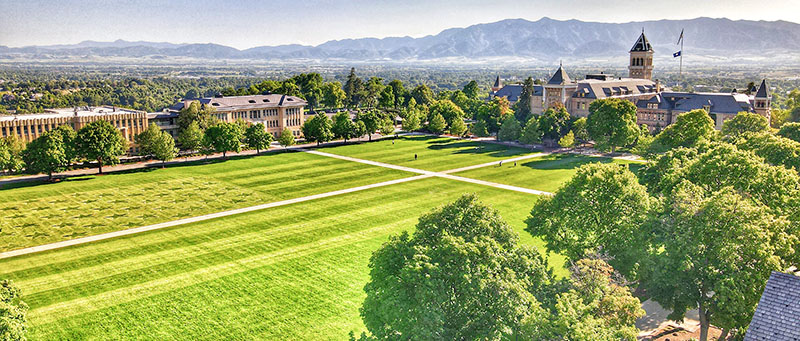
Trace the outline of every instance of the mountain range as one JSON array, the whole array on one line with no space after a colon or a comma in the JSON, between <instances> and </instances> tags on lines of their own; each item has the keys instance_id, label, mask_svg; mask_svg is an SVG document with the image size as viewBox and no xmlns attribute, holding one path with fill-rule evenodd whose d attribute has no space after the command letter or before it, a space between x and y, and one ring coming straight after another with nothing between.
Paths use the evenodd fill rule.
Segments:
<instances>
[{"instance_id":1,"label":"mountain range","mask_svg":"<svg viewBox=\"0 0 800 341\"><path fill-rule=\"evenodd\" d=\"M449 28L437 34L418 38L402 37L348 39L329 41L316 46L296 45L262 46L241 50L218 44L176 44L164 42L128 41L120 40L109 42L86 41L72 45L33 46L15 48L0 46L0 59L16 58L103 57L184 57L206 59L385 61L431 61L456 58L465 59L487 60L510 57L547 62L565 58L620 58L627 56L627 52L643 29L656 52L656 58L669 58L679 47L675 44L680 33L684 29L685 43L684 55L690 54L729 59L734 56L800 54L800 24L784 21L754 21L704 17L685 20L666 20L620 23L604 23L575 20L555 20L546 17L536 21L512 19L460 28Z\"/></svg>"}]
</instances>

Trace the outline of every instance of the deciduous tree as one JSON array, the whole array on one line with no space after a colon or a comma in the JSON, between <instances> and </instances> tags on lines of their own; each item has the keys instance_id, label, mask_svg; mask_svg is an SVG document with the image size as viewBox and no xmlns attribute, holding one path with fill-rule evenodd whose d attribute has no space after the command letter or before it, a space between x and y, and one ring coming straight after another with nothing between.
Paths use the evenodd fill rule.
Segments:
<instances>
[{"instance_id":1,"label":"deciduous tree","mask_svg":"<svg viewBox=\"0 0 800 341\"><path fill-rule=\"evenodd\" d=\"M769 129L769 123L766 117L760 115L755 113L745 112L740 112L732 118L724 121L722 128L722 133L727 136L732 138L736 138L746 133L754 133L766 131Z\"/></svg>"},{"instance_id":2,"label":"deciduous tree","mask_svg":"<svg viewBox=\"0 0 800 341\"><path fill-rule=\"evenodd\" d=\"M661 153L674 148L683 147L694 147L711 141L714 131L714 122L705 110L699 109L688 112L679 114L674 123L668 126L655 137L649 149L650 153Z\"/></svg>"},{"instance_id":3,"label":"deciduous tree","mask_svg":"<svg viewBox=\"0 0 800 341\"><path fill-rule=\"evenodd\" d=\"M261 149L267 150L272 142L274 137L267 131L263 123L258 123L248 126L245 132L245 137L246 143L248 147L256 149L259 154Z\"/></svg>"},{"instance_id":4,"label":"deciduous tree","mask_svg":"<svg viewBox=\"0 0 800 341\"><path fill-rule=\"evenodd\" d=\"M629 101L622 99L612 98L593 101L588 108L590 113L587 119L587 129L591 138L596 142L598 148L602 150L610 149L612 153L619 147L628 145L634 142L635 138L639 132L639 128L636 124L636 107Z\"/></svg>"},{"instance_id":5,"label":"deciduous tree","mask_svg":"<svg viewBox=\"0 0 800 341\"><path fill-rule=\"evenodd\" d=\"M227 152L241 152L241 142L244 135L240 126L235 123L222 122L224 123L219 123L206 129L204 137L204 144L211 147L214 151L223 153L223 157L227 157Z\"/></svg>"},{"instance_id":6,"label":"deciduous tree","mask_svg":"<svg viewBox=\"0 0 800 341\"><path fill-rule=\"evenodd\" d=\"M521 132L521 127L519 123L513 115L506 115L503 121L497 136L498 140L503 141L516 141L520 138Z\"/></svg>"},{"instance_id":7,"label":"deciduous tree","mask_svg":"<svg viewBox=\"0 0 800 341\"><path fill-rule=\"evenodd\" d=\"M279 144L285 148L286 148L295 144L295 140L294 136L292 132L289 128L285 128L281 133L278 139Z\"/></svg>"},{"instance_id":8,"label":"deciduous tree","mask_svg":"<svg viewBox=\"0 0 800 341\"><path fill-rule=\"evenodd\" d=\"M332 125L331 120L323 113L319 113L310 119L305 121L302 127L303 136L307 141L316 142L318 146L321 142L328 142L333 138Z\"/></svg>"},{"instance_id":9,"label":"deciduous tree","mask_svg":"<svg viewBox=\"0 0 800 341\"><path fill-rule=\"evenodd\" d=\"M778 135L795 141L800 143L800 122L790 122L781 126L779 132L778 130Z\"/></svg>"},{"instance_id":10,"label":"deciduous tree","mask_svg":"<svg viewBox=\"0 0 800 341\"><path fill-rule=\"evenodd\" d=\"M112 165L119 162L119 156L123 155L127 148L127 142L119 131L110 122L103 120L99 120L90 123L79 130L76 138L76 142L78 154L87 159L97 161L99 165L99 173L102 173L102 167L107 164Z\"/></svg>"},{"instance_id":11,"label":"deciduous tree","mask_svg":"<svg viewBox=\"0 0 800 341\"><path fill-rule=\"evenodd\" d=\"M22 155L27 171L31 173L47 173L50 180L52 180L52 173L65 170L69 163L69 159L66 150L66 146L60 134L50 131L44 133L32 141L28 143Z\"/></svg>"},{"instance_id":12,"label":"deciduous tree","mask_svg":"<svg viewBox=\"0 0 800 341\"><path fill-rule=\"evenodd\" d=\"M465 132L466 134L467 128L467 127L463 120L464 119L458 118L453 121L450 125L448 129L450 134L458 137L463 136Z\"/></svg>"},{"instance_id":13,"label":"deciduous tree","mask_svg":"<svg viewBox=\"0 0 800 341\"><path fill-rule=\"evenodd\" d=\"M21 290L8 280L0 281L0 340L26 340L27 326L27 318L26 318L28 307L22 300Z\"/></svg>"},{"instance_id":14,"label":"deciduous tree","mask_svg":"<svg viewBox=\"0 0 800 341\"><path fill-rule=\"evenodd\" d=\"M355 125L347 112L339 112L333 116L332 123L331 131L335 138L344 139L345 143L351 138L355 136Z\"/></svg>"},{"instance_id":15,"label":"deciduous tree","mask_svg":"<svg viewBox=\"0 0 800 341\"><path fill-rule=\"evenodd\" d=\"M445 130L447 126L446 120L442 116L441 114L435 114L428 122L427 128L431 133L438 134L442 134Z\"/></svg>"},{"instance_id":16,"label":"deciduous tree","mask_svg":"<svg viewBox=\"0 0 800 341\"><path fill-rule=\"evenodd\" d=\"M187 128L180 131L178 137L178 141L182 149L192 151L199 150L202 146L202 140L204 135L202 130L197 122L191 122Z\"/></svg>"},{"instance_id":17,"label":"deciduous tree","mask_svg":"<svg viewBox=\"0 0 800 341\"><path fill-rule=\"evenodd\" d=\"M528 120L524 128L521 133L519 141L524 144L531 145L541 143L543 134L540 129L539 122L539 118L535 116L531 116Z\"/></svg>"},{"instance_id":18,"label":"deciduous tree","mask_svg":"<svg viewBox=\"0 0 800 341\"><path fill-rule=\"evenodd\" d=\"M368 330L376 339L398 338L423 340L438 339L444 340L473 339L498 340L512 337L513 332L521 330L522 321L530 316L544 313L534 295L551 280L544 260L534 249L519 244L517 235L501 218L497 212L479 202L474 195L465 195L456 201L420 218L412 237L406 232L393 237L371 256L370 264L370 280L365 287L367 296L361 309L361 315Z\"/></svg>"}]
</instances>

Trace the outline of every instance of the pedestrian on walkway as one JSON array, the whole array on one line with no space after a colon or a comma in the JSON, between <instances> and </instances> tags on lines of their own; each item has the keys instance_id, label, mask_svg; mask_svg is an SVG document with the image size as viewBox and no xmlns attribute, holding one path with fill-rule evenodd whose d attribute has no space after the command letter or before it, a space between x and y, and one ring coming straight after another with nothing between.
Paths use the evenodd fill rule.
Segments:
<instances>
[{"instance_id":1,"label":"pedestrian on walkway","mask_svg":"<svg viewBox=\"0 0 800 341\"><path fill-rule=\"evenodd\" d=\"M417 154L414 154L414 159L417 160L417 156L418 158Z\"/></svg>"},{"instance_id":2,"label":"pedestrian on walkway","mask_svg":"<svg viewBox=\"0 0 800 341\"><path fill-rule=\"evenodd\" d=\"M502 161L500 161L499 164L500 168L502 165Z\"/></svg>"},{"instance_id":3,"label":"pedestrian on walkway","mask_svg":"<svg viewBox=\"0 0 800 341\"><path fill-rule=\"evenodd\" d=\"M517 162L515 160L514 165L515 168L517 166Z\"/></svg>"}]
</instances>

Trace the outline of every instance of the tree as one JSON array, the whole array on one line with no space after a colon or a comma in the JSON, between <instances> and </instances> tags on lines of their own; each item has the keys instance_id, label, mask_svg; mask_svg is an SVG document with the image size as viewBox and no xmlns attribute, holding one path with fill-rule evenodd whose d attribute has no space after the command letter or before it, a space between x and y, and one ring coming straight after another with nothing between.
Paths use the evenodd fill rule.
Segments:
<instances>
[{"instance_id":1,"label":"tree","mask_svg":"<svg viewBox=\"0 0 800 341\"><path fill-rule=\"evenodd\" d=\"M21 299L21 290L8 280L2 280L0 283L0 340L26 340L25 335L27 331L27 321L26 317L28 306Z\"/></svg>"},{"instance_id":2,"label":"tree","mask_svg":"<svg viewBox=\"0 0 800 341\"><path fill-rule=\"evenodd\" d=\"M534 340L565 340L586 341L605 340L609 341L628 340L636 340L639 332L634 322L645 314L638 299L632 296L629 290L614 278L614 269L601 259L587 259L578 260L570 269L570 278L567 290L558 293L552 314L544 318L532 319L533 323L528 322L524 328L524 338Z\"/></svg>"},{"instance_id":3,"label":"tree","mask_svg":"<svg viewBox=\"0 0 800 341\"><path fill-rule=\"evenodd\" d=\"M771 271L784 271L796 258L792 249L797 246L797 236L785 232L797 232L796 228L790 228L788 221L772 215L769 210L743 197L731 187L723 187L713 191L707 191L698 186L685 181L680 184L658 217L656 228L662 243L651 258L653 263L648 267L644 283L651 298L673 311L668 318L678 320L683 318L687 310L698 308L700 317L700 341L707 340L709 326L713 324L722 328L724 336L732 329L744 329L748 325Z\"/></svg>"},{"instance_id":4,"label":"tree","mask_svg":"<svg viewBox=\"0 0 800 341\"><path fill-rule=\"evenodd\" d=\"M573 128L572 130L574 134L575 139L582 145L589 141L589 137L587 129L587 119L584 117L582 117L577 119L577 120L573 122Z\"/></svg>"},{"instance_id":5,"label":"tree","mask_svg":"<svg viewBox=\"0 0 800 341\"><path fill-rule=\"evenodd\" d=\"M273 140L273 135L267 132L263 123L256 123L258 124L251 125L246 128L244 136L248 147L256 149L258 154L261 149L268 150Z\"/></svg>"},{"instance_id":6,"label":"tree","mask_svg":"<svg viewBox=\"0 0 800 341\"><path fill-rule=\"evenodd\" d=\"M103 165L108 164L112 165L119 162L119 156L124 154L127 148L127 142L119 131L110 122L103 120L100 120L89 123L82 128L77 132L76 142L78 154L87 159L97 161L99 165L99 173L102 174L102 169Z\"/></svg>"},{"instance_id":7,"label":"tree","mask_svg":"<svg viewBox=\"0 0 800 341\"><path fill-rule=\"evenodd\" d=\"M724 121L722 128L722 133L727 136L734 138L738 137L746 133L751 132L753 133L767 131L769 128L769 123L766 117L760 115L755 113L745 112L740 112L732 118Z\"/></svg>"},{"instance_id":8,"label":"tree","mask_svg":"<svg viewBox=\"0 0 800 341\"><path fill-rule=\"evenodd\" d=\"M467 127L463 120L459 118L455 120L451 123L449 128L449 132L451 135L459 137L464 135L467 131Z\"/></svg>"},{"instance_id":9,"label":"tree","mask_svg":"<svg viewBox=\"0 0 800 341\"><path fill-rule=\"evenodd\" d=\"M395 101L393 88L389 86L385 86L382 90L380 94L378 102L380 107L385 108L390 108L395 106Z\"/></svg>"},{"instance_id":10,"label":"tree","mask_svg":"<svg viewBox=\"0 0 800 341\"><path fill-rule=\"evenodd\" d=\"M279 144L285 148L286 148L295 144L295 140L294 136L292 132L289 128L285 128L281 133L278 139Z\"/></svg>"},{"instance_id":11,"label":"tree","mask_svg":"<svg viewBox=\"0 0 800 341\"><path fill-rule=\"evenodd\" d=\"M795 141L800 143L800 122L790 122L781 126L779 132L778 130L778 135Z\"/></svg>"},{"instance_id":12,"label":"tree","mask_svg":"<svg viewBox=\"0 0 800 341\"><path fill-rule=\"evenodd\" d=\"M705 110L698 109L688 112L679 114L674 123L668 126L655 137L649 149L650 153L660 153L672 149L680 147L694 147L709 142L714 134L714 122Z\"/></svg>"},{"instance_id":13,"label":"tree","mask_svg":"<svg viewBox=\"0 0 800 341\"><path fill-rule=\"evenodd\" d=\"M544 111L539 119L539 128L542 132L544 138L554 141L558 141L569 129L570 115L563 106L556 109L550 108Z\"/></svg>"},{"instance_id":14,"label":"tree","mask_svg":"<svg viewBox=\"0 0 800 341\"><path fill-rule=\"evenodd\" d=\"M343 89L346 95L347 106L355 108L360 104L361 98L361 94L363 90L363 83L361 79L356 76L354 67L353 69L352 67Z\"/></svg>"},{"instance_id":15,"label":"tree","mask_svg":"<svg viewBox=\"0 0 800 341\"><path fill-rule=\"evenodd\" d=\"M359 140L363 135L367 134L367 129L363 121L355 121L354 124L353 128L354 128L353 132L353 136L355 137L359 137ZM371 140L371 135L370 138Z\"/></svg>"},{"instance_id":16,"label":"tree","mask_svg":"<svg viewBox=\"0 0 800 341\"><path fill-rule=\"evenodd\" d=\"M382 83L382 78L376 77L371 77L364 86L362 94L362 103L366 105L368 108L372 108L377 107L379 102L379 98L385 86Z\"/></svg>"},{"instance_id":17,"label":"tree","mask_svg":"<svg viewBox=\"0 0 800 341\"><path fill-rule=\"evenodd\" d=\"M521 134L521 128L519 123L516 119L514 115L506 115L503 121L497 136L498 140L503 141L515 141L519 139Z\"/></svg>"},{"instance_id":18,"label":"tree","mask_svg":"<svg viewBox=\"0 0 800 341\"><path fill-rule=\"evenodd\" d=\"M170 134L164 131L159 131L158 135L150 144L149 148L151 153L155 159L162 161L162 167L164 166L165 162L174 159L177 154L178 150L175 146L175 141Z\"/></svg>"},{"instance_id":19,"label":"tree","mask_svg":"<svg viewBox=\"0 0 800 341\"><path fill-rule=\"evenodd\" d=\"M474 80L472 80L464 86L462 90L463 93L468 97L472 99L479 99L480 97L480 90L478 86L478 83Z\"/></svg>"},{"instance_id":20,"label":"tree","mask_svg":"<svg viewBox=\"0 0 800 341\"><path fill-rule=\"evenodd\" d=\"M161 130L156 124L151 122L149 126L142 132L134 137L135 143L139 146L140 154L143 155L153 155L153 146L160 137Z\"/></svg>"},{"instance_id":21,"label":"tree","mask_svg":"<svg viewBox=\"0 0 800 341\"><path fill-rule=\"evenodd\" d=\"M339 108L343 106L344 102L347 98L347 95L343 89L341 83L337 82L329 82L322 85L322 103L325 107L330 108Z\"/></svg>"},{"instance_id":22,"label":"tree","mask_svg":"<svg viewBox=\"0 0 800 341\"><path fill-rule=\"evenodd\" d=\"M570 130L568 133L561 138L558 142L559 146L563 148L569 148L574 146L575 141L574 137L574 133Z\"/></svg>"},{"instance_id":23,"label":"tree","mask_svg":"<svg viewBox=\"0 0 800 341\"><path fill-rule=\"evenodd\" d=\"M15 135L10 135L6 137L0 138L0 171L7 171L11 173L21 171L23 168L24 164L22 156L25 146Z\"/></svg>"},{"instance_id":24,"label":"tree","mask_svg":"<svg viewBox=\"0 0 800 341\"><path fill-rule=\"evenodd\" d=\"M421 114L414 108L408 108L403 111L403 115L402 128L404 131L411 132L420 129L421 125L420 118Z\"/></svg>"},{"instance_id":25,"label":"tree","mask_svg":"<svg viewBox=\"0 0 800 341\"><path fill-rule=\"evenodd\" d=\"M482 121L483 120L479 120L473 124L470 128L470 132L474 135L480 137L484 137L489 136L489 132L488 131L486 122Z\"/></svg>"},{"instance_id":26,"label":"tree","mask_svg":"<svg viewBox=\"0 0 800 341\"><path fill-rule=\"evenodd\" d=\"M355 136L355 127L353 122L350 118L349 114L345 112L339 112L333 116L332 123L331 131L335 138L344 139L345 143L351 138Z\"/></svg>"},{"instance_id":27,"label":"tree","mask_svg":"<svg viewBox=\"0 0 800 341\"><path fill-rule=\"evenodd\" d=\"M447 124L445 120L441 114L435 114L430 120L428 124L427 129L431 132L435 134L441 134L446 130Z\"/></svg>"},{"instance_id":28,"label":"tree","mask_svg":"<svg viewBox=\"0 0 800 341\"><path fill-rule=\"evenodd\" d=\"M463 111L455 104L449 100L440 100L434 102L429 108L429 119L436 115L440 115L444 118L446 122L448 127L453 124L454 121L459 120L463 120L465 115Z\"/></svg>"},{"instance_id":29,"label":"tree","mask_svg":"<svg viewBox=\"0 0 800 341\"><path fill-rule=\"evenodd\" d=\"M535 204L530 216L526 221L526 231L543 239L548 250L565 255L570 259L577 260L597 252L601 252L612 257L611 264L625 275L632 275L636 262L640 260L644 251L644 234L640 232L640 225L645 222L652 200L635 175L622 165L593 163L581 166L573 177L552 196L541 197Z\"/></svg>"},{"instance_id":30,"label":"tree","mask_svg":"<svg viewBox=\"0 0 800 341\"><path fill-rule=\"evenodd\" d=\"M214 111L212 107L203 106L197 101L191 101L188 106L184 106L180 111L177 120L180 132L188 128L192 122L196 122L203 131L213 124L213 120L211 117L210 113Z\"/></svg>"},{"instance_id":31,"label":"tree","mask_svg":"<svg viewBox=\"0 0 800 341\"><path fill-rule=\"evenodd\" d=\"M539 126L539 118L535 116L531 116L527 122L520 136L519 141L524 144L531 145L541 143L543 134Z\"/></svg>"},{"instance_id":32,"label":"tree","mask_svg":"<svg viewBox=\"0 0 800 341\"><path fill-rule=\"evenodd\" d=\"M380 118L377 112L369 110L371 111L362 112L358 114L356 119L364 125L365 130L365 134L367 134L370 142L371 141L371 137L374 132L379 129L380 122Z\"/></svg>"},{"instance_id":33,"label":"tree","mask_svg":"<svg viewBox=\"0 0 800 341\"><path fill-rule=\"evenodd\" d=\"M587 119L587 130L592 140L596 141L598 149L605 150L610 149L612 153L619 147L633 143L636 136L639 132L639 128L636 124L636 107L629 101L623 99L611 98L597 100L592 102L589 107L590 114Z\"/></svg>"},{"instance_id":34,"label":"tree","mask_svg":"<svg viewBox=\"0 0 800 341\"><path fill-rule=\"evenodd\" d=\"M534 296L552 279L546 268L546 261L532 248L521 245L515 232L504 222L496 211L480 203L474 195L465 195L454 202L421 217L412 237L406 232L393 237L372 255L369 263L370 279L364 289L367 296L361 308L361 315L366 327L373 337L380 339L396 338L429 340L484 339L510 339L512 334L521 329L522 320L545 313Z\"/></svg>"},{"instance_id":35,"label":"tree","mask_svg":"<svg viewBox=\"0 0 800 341\"><path fill-rule=\"evenodd\" d=\"M493 100L478 107L476 115L477 120L486 122L488 131L491 133L495 133L499 131L501 122L504 120L505 115L513 114L508 101L505 97L495 97Z\"/></svg>"},{"instance_id":36,"label":"tree","mask_svg":"<svg viewBox=\"0 0 800 341\"><path fill-rule=\"evenodd\" d=\"M392 88L393 96L395 102L394 105L395 108L402 106L405 102L405 97L408 97L408 92L405 88L403 84L400 80L395 79L389 82L388 86Z\"/></svg>"},{"instance_id":37,"label":"tree","mask_svg":"<svg viewBox=\"0 0 800 341\"><path fill-rule=\"evenodd\" d=\"M385 116L381 119L379 129L381 135L386 136L392 134L395 130L394 120L390 117L389 116Z\"/></svg>"},{"instance_id":38,"label":"tree","mask_svg":"<svg viewBox=\"0 0 800 341\"><path fill-rule=\"evenodd\" d=\"M200 128L198 122L191 122L187 128L180 131L178 137L178 141L182 149L192 151L199 150L202 146L203 132Z\"/></svg>"},{"instance_id":39,"label":"tree","mask_svg":"<svg viewBox=\"0 0 800 341\"><path fill-rule=\"evenodd\" d=\"M791 169L800 170L800 143L787 138L775 135L769 132L763 132L759 133L747 133L736 140L738 149L750 151L763 158L770 164L775 165L781 165Z\"/></svg>"},{"instance_id":40,"label":"tree","mask_svg":"<svg viewBox=\"0 0 800 341\"><path fill-rule=\"evenodd\" d=\"M75 132L71 126L67 125L60 125L51 131L52 133L60 135L62 141L65 147L65 153L67 160L67 165L71 164L78 157L78 153L76 145L77 132Z\"/></svg>"},{"instance_id":41,"label":"tree","mask_svg":"<svg viewBox=\"0 0 800 341\"><path fill-rule=\"evenodd\" d=\"M31 173L47 173L49 180L52 180L52 173L57 172L64 171L69 163L69 159L67 155L66 146L60 134L54 133L52 130L44 133L29 143L23 152L22 157L26 166L26 170Z\"/></svg>"},{"instance_id":42,"label":"tree","mask_svg":"<svg viewBox=\"0 0 800 341\"><path fill-rule=\"evenodd\" d=\"M416 103L419 105L431 105L434 100L434 95L432 91L425 85L423 84L418 86L411 91L411 97L415 99Z\"/></svg>"},{"instance_id":43,"label":"tree","mask_svg":"<svg viewBox=\"0 0 800 341\"><path fill-rule=\"evenodd\" d=\"M323 113L318 113L308 121L307 119L301 128L306 141L317 142L317 146L322 142L328 142L333 138L332 125L331 120Z\"/></svg>"},{"instance_id":44,"label":"tree","mask_svg":"<svg viewBox=\"0 0 800 341\"><path fill-rule=\"evenodd\" d=\"M205 131L204 140L204 144L210 147L213 151L223 153L223 157L226 158L228 151L237 152L241 152L241 142L244 136L240 126L235 123L222 122L210 127Z\"/></svg>"},{"instance_id":45,"label":"tree","mask_svg":"<svg viewBox=\"0 0 800 341\"><path fill-rule=\"evenodd\" d=\"M520 95L516 104L516 108L514 114L519 122L528 122L531 116L533 115L531 105L533 101L534 83L532 77L529 77L524 81Z\"/></svg>"}]
</instances>

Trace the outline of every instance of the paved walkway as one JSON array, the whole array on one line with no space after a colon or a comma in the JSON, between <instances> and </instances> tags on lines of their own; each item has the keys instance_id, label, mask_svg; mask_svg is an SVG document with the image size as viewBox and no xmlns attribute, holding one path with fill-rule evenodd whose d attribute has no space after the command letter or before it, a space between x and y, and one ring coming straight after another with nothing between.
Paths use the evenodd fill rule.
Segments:
<instances>
[{"instance_id":1,"label":"paved walkway","mask_svg":"<svg viewBox=\"0 0 800 341\"><path fill-rule=\"evenodd\" d=\"M197 222L244 213L292 204L344 194L417 180L434 176L432 175L419 175L416 176L393 180L367 185L291 199L226 211L182 219L113 232L69 240L27 248L0 253L0 259L8 258L22 255L45 251L118 237L176 226Z\"/></svg>"},{"instance_id":2,"label":"paved walkway","mask_svg":"<svg viewBox=\"0 0 800 341\"><path fill-rule=\"evenodd\" d=\"M344 156L314 150L298 149L297 150L317 155L335 158L355 162L376 166L433 176L459 181L483 185L508 190L531 194L542 195L552 195L552 193L546 192L520 187L463 177L450 174L456 172L490 166L496 165L501 161L487 163L439 172L430 171L407 167L367 160ZM547 155L543 153L539 153L515 158L502 160L502 162L511 162Z\"/></svg>"},{"instance_id":3,"label":"paved walkway","mask_svg":"<svg viewBox=\"0 0 800 341\"><path fill-rule=\"evenodd\" d=\"M309 150L298 147L293 149L302 152L380 167L420 174L415 176L318 194L231 210L155 224L64 241L0 253L0 259L13 257L108 239L192 223L238 214L333 196L412 181L433 177L437 177L487 186L535 195L552 195L552 193L514 186L501 184L453 175L449 173L452 173L495 165L500 162L492 162L439 172L430 171L373 161L338 155L315 150ZM513 162L547 155L546 152L502 160L505 162Z\"/></svg>"}]
</instances>

